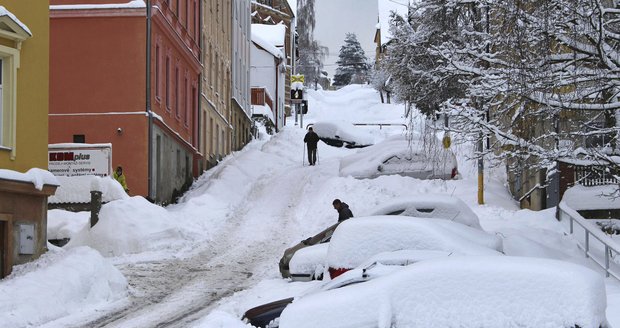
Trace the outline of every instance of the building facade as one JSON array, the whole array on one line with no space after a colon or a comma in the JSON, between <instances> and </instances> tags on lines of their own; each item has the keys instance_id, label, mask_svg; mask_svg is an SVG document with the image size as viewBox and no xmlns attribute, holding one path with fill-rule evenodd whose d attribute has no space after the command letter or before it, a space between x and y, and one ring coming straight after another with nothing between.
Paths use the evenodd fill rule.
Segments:
<instances>
[{"instance_id":1,"label":"building facade","mask_svg":"<svg viewBox=\"0 0 620 328\"><path fill-rule=\"evenodd\" d=\"M286 27L286 32L284 49L286 62L285 100L285 109L288 116L291 112L290 97L291 75L295 72L296 54L295 32L296 28L295 21L295 15L287 0L257 0L252 2L252 24L265 24L272 25L281 24Z\"/></svg>"},{"instance_id":2,"label":"building facade","mask_svg":"<svg viewBox=\"0 0 620 328\"><path fill-rule=\"evenodd\" d=\"M151 0L144 3L115 0L52 0L50 8L50 143L111 143L113 147L113 166L123 166L131 195L145 196L156 202L167 203L180 194L198 173L197 165L203 157L199 151L198 129L199 87L201 70L200 25L200 0Z\"/></svg>"},{"instance_id":3,"label":"building facade","mask_svg":"<svg viewBox=\"0 0 620 328\"><path fill-rule=\"evenodd\" d=\"M240 149L252 139L252 127L250 99L250 58L251 36L251 4L250 0L234 0L233 4L232 27L232 45L231 53L232 57L231 66L232 75L231 82L232 99L231 99L233 119L232 118L233 132L233 149L236 150Z\"/></svg>"},{"instance_id":4,"label":"building facade","mask_svg":"<svg viewBox=\"0 0 620 328\"><path fill-rule=\"evenodd\" d=\"M37 258L47 250L47 198L55 193L56 185L44 178L46 173L54 180L51 174L35 169L34 173L22 173L34 168L47 168L47 146L49 87L49 30L48 1L3 0L0 6L0 170L0 242L0 279L11 273L12 266L25 263ZM38 188L31 182L37 180L43 180Z\"/></svg>"}]
</instances>

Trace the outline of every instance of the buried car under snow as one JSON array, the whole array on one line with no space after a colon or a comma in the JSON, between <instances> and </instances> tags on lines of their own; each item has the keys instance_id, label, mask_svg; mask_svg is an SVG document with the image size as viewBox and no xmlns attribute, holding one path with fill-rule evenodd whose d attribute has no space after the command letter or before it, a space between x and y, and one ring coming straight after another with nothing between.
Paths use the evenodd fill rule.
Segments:
<instances>
[{"instance_id":1,"label":"buried car under snow","mask_svg":"<svg viewBox=\"0 0 620 328\"><path fill-rule=\"evenodd\" d=\"M318 286L314 286L295 298L291 297L275 301L252 308L246 311L243 316L242 320L256 327L261 327L274 328L278 327L278 319L283 310L296 299L315 293L344 287L365 282L396 271L408 265L425 260L453 255L451 253L438 251L414 250L400 250L402 251L380 253L372 257L366 261L357 268L349 271L332 280L325 281Z\"/></svg>"},{"instance_id":2,"label":"buried car under snow","mask_svg":"<svg viewBox=\"0 0 620 328\"><path fill-rule=\"evenodd\" d=\"M440 219L433 219L398 216L378 216L376 217L364 217L342 222L334 232L329 244L324 264L328 267L329 274L332 279L345 272L358 266L370 257L379 253L406 249L413 250L431 250L449 252L461 255L502 255L502 240L497 236L456 222ZM292 261L291 270L295 269Z\"/></svg>"},{"instance_id":3,"label":"buried car under snow","mask_svg":"<svg viewBox=\"0 0 620 328\"><path fill-rule=\"evenodd\" d=\"M340 176L352 176L356 178L374 178L384 175L398 175L407 176L419 179L455 179L458 175L458 168L455 155L450 149L446 149L433 137L427 137L422 140L410 140L405 136L394 136L374 145L342 158L340 164Z\"/></svg>"},{"instance_id":4,"label":"buried car under snow","mask_svg":"<svg viewBox=\"0 0 620 328\"><path fill-rule=\"evenodd\" d=\"M321 121L319 122L315 122L312 126L314 131L322 141L331 146L337 147L356 148L366 147L374 143L374 139L372 135L363 129L355 127L354 125L348 122L340 121Z\"/></svg>"},{"instance_id":5,"label":"buried car under snow","mask_svg":"<svg viewBox=\"0 0 620 328\"><path fill-rule=\"evenodd\" d=\"M369 213L373 216L388 215L399 215L415 217L440 218L458 222L477 229L481 229L478 218L465 203L458 198L448 195L431 194L427 195L417 195L410 197L399 198L386 202ZM290 277L294 280L305 281L319 278L322 273L322 266L325 261L327 250L327 244L338 224L338 222L315 235L302 241L296 245L286 250L279 264L280 272L284 278ZM291 270L291 262L293 262L295 269Z\"/></svg>"},{"instance_id":6,"label":"buried car under snow","mask_svg":"<svg viewBox=\"0 0 620 328\"><path fill-rule=\"evenodd\" d=\"M553 327L587 327L592 328L607 327L606 316L606 294L604 281L598 273L580 265L556 260L502 256L465 256L434 259L420 262L363 284L320 292L297 299L283 310L279 319L279 328L335 328L340 327L375 328L379 327L404 328L450 327L469 328L519 327L526 328Z\"/></svg>"}]
</instances>

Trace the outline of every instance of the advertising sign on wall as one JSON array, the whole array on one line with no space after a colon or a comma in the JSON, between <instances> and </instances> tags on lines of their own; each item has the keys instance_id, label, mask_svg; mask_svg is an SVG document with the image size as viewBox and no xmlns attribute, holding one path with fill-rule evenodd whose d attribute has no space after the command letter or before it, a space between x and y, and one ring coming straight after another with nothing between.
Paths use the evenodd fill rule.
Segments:
<instances>
[{"instance_id":1,"label":"advertising sign on wall","mask_svg":"<svg viewBox=\"0 0 620 328\"><path fill-rule=\"evenodd\" d=\"M48 171L57 176L73 176L94 175L103 177L111 175L112 171L112 144L50 144L48 147Z\"/></svg>"}]
</instances>

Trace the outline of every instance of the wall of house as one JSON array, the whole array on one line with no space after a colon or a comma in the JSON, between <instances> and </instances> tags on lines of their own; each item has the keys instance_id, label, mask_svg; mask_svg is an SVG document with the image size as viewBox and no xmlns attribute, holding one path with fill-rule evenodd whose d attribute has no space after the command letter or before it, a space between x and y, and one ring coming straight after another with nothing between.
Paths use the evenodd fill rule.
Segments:
<instances>
[{"instance_id":1,"label":"wall of house","mask_svg":"<svg viewBox=\"0 0 620 328\"><path fill-rule=\"evenodd\" d=\"M232 30L231 32L232 38L231 61L231 78L232 106L234 115L233 124L235 149L240 149L251 140L250 131L251 123L250 88L250 77L251 17L251 0L233 0Z\"/></svg>"},{"instance_id":2,"label":"wall of house","mask_svg":"<svg viewBox=\"0 0 620 328\"><path fill-rule=\"evenodd\" d=\"M32 183L19 182L7 180L0 180L0 255L1 259L0 278L10 273L12 266L25 263L37 258L47 251L47 197L55 192L56 186L44 185L41 190L35 189ZM25 251L20 251L21 240L26 238L20 234L20 225L33 227L32 249Z\"/></svg>"},{"instance_id":3,"label":"wall of house","mask_svg":"<svg viewBox=\"0 0 620 328\"><path fill-rule=\"evenodd\" d=\"M154 136L152 152L154 158L153 173L153 185L155 198L165 203L173 201L180 195L182 191L189 187L193 179L192 171L193 163L193 154L192 150L187 148L176 138L170 136L161 126L155 125L153 131Z\"/></svg>"},{"instance_id":4,"label":"wall of house","mask_svg":"<svg viewBox=\"0 0 620 328\"><path fill-rule=\"evenodd\" d=\"M93 11L73 11L51 10L50 57L50 118L49 143L59 143L74 142L74 135L83 135L85 143L113 143L113 166L123 166L130 192L130 194L148 196L148 171L146 99L145 67L146 63L145 52L146 43L145 16L144 9L133 10ZM123 133L118 132L119 127Z\"/></svg>"},{"instance_id":5,"label":"wall of house","mask_svg":"<svg viewBox=\"0 0 620 328\"><path fill-rule=\"evenodd\" d=\"M253 43L252 42L251 51L251 61L252 65L250 73L250 87L265 87L273 98L276 94L276 64L274 60L274 56L270 53L260 48Z\"/></svg>"},{"instance_id":6,"label":"wall of house","mask_svg":"<svg viewBox=\"0 0 620 328\"><path fill-rule=\"evenodd\" d=\"M48 121L47 116L49 105L49 27L48 4L44 1L3 0L0 4L12 13L31 30L33 36L23 41L19 52L20 60L16 89L16 107L15 145L14 149L0 149L0 168L24 172L33 167L47 168L47 141ZM13 41L3 40L4 44L16 49L17 45Z\"/></svg>"}]
</instances>

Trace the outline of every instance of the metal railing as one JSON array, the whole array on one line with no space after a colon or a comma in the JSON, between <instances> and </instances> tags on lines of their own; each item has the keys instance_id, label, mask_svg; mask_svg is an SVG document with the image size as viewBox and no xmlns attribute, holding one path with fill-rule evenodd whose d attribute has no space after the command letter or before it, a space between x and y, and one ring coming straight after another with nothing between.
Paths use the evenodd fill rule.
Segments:
<instances>
[{"instance_id":1,"label":"metal railing","mask_svg":"<svg viewBox=\"0 0 620 328\"><path fill-rule=\"evenodd\" d=\"M605 271L607 278L611 276L620 281L620 249L613 240L609 237L598 227L589 223L587 219L583 218L578 212L572 209L562 201L558 206L559 221L568 220L569 228L569 233L578 239L579 237L575 232L576 225L584 231L583 239L577 243L578 247L584 251L585 257L590 259ZM594 240L598 242L596 245L593 244Z\"/></svg>"},{"instance_id":2,"label":"metal railing","mask_svg":"<svg viewBox=\"0 0 620 328\"><path fill-rule=\"evenodd\" d=\"M402 123L353 123L354 126L379 126L380 130L381 129L385 126L385 127L392 126L403 127L406 131L408 128L408 126L406 124ZM306 125L306 129L308 129L308 127L313 126L313 123L310 123Z\"/></svg>"}]
</instances>

